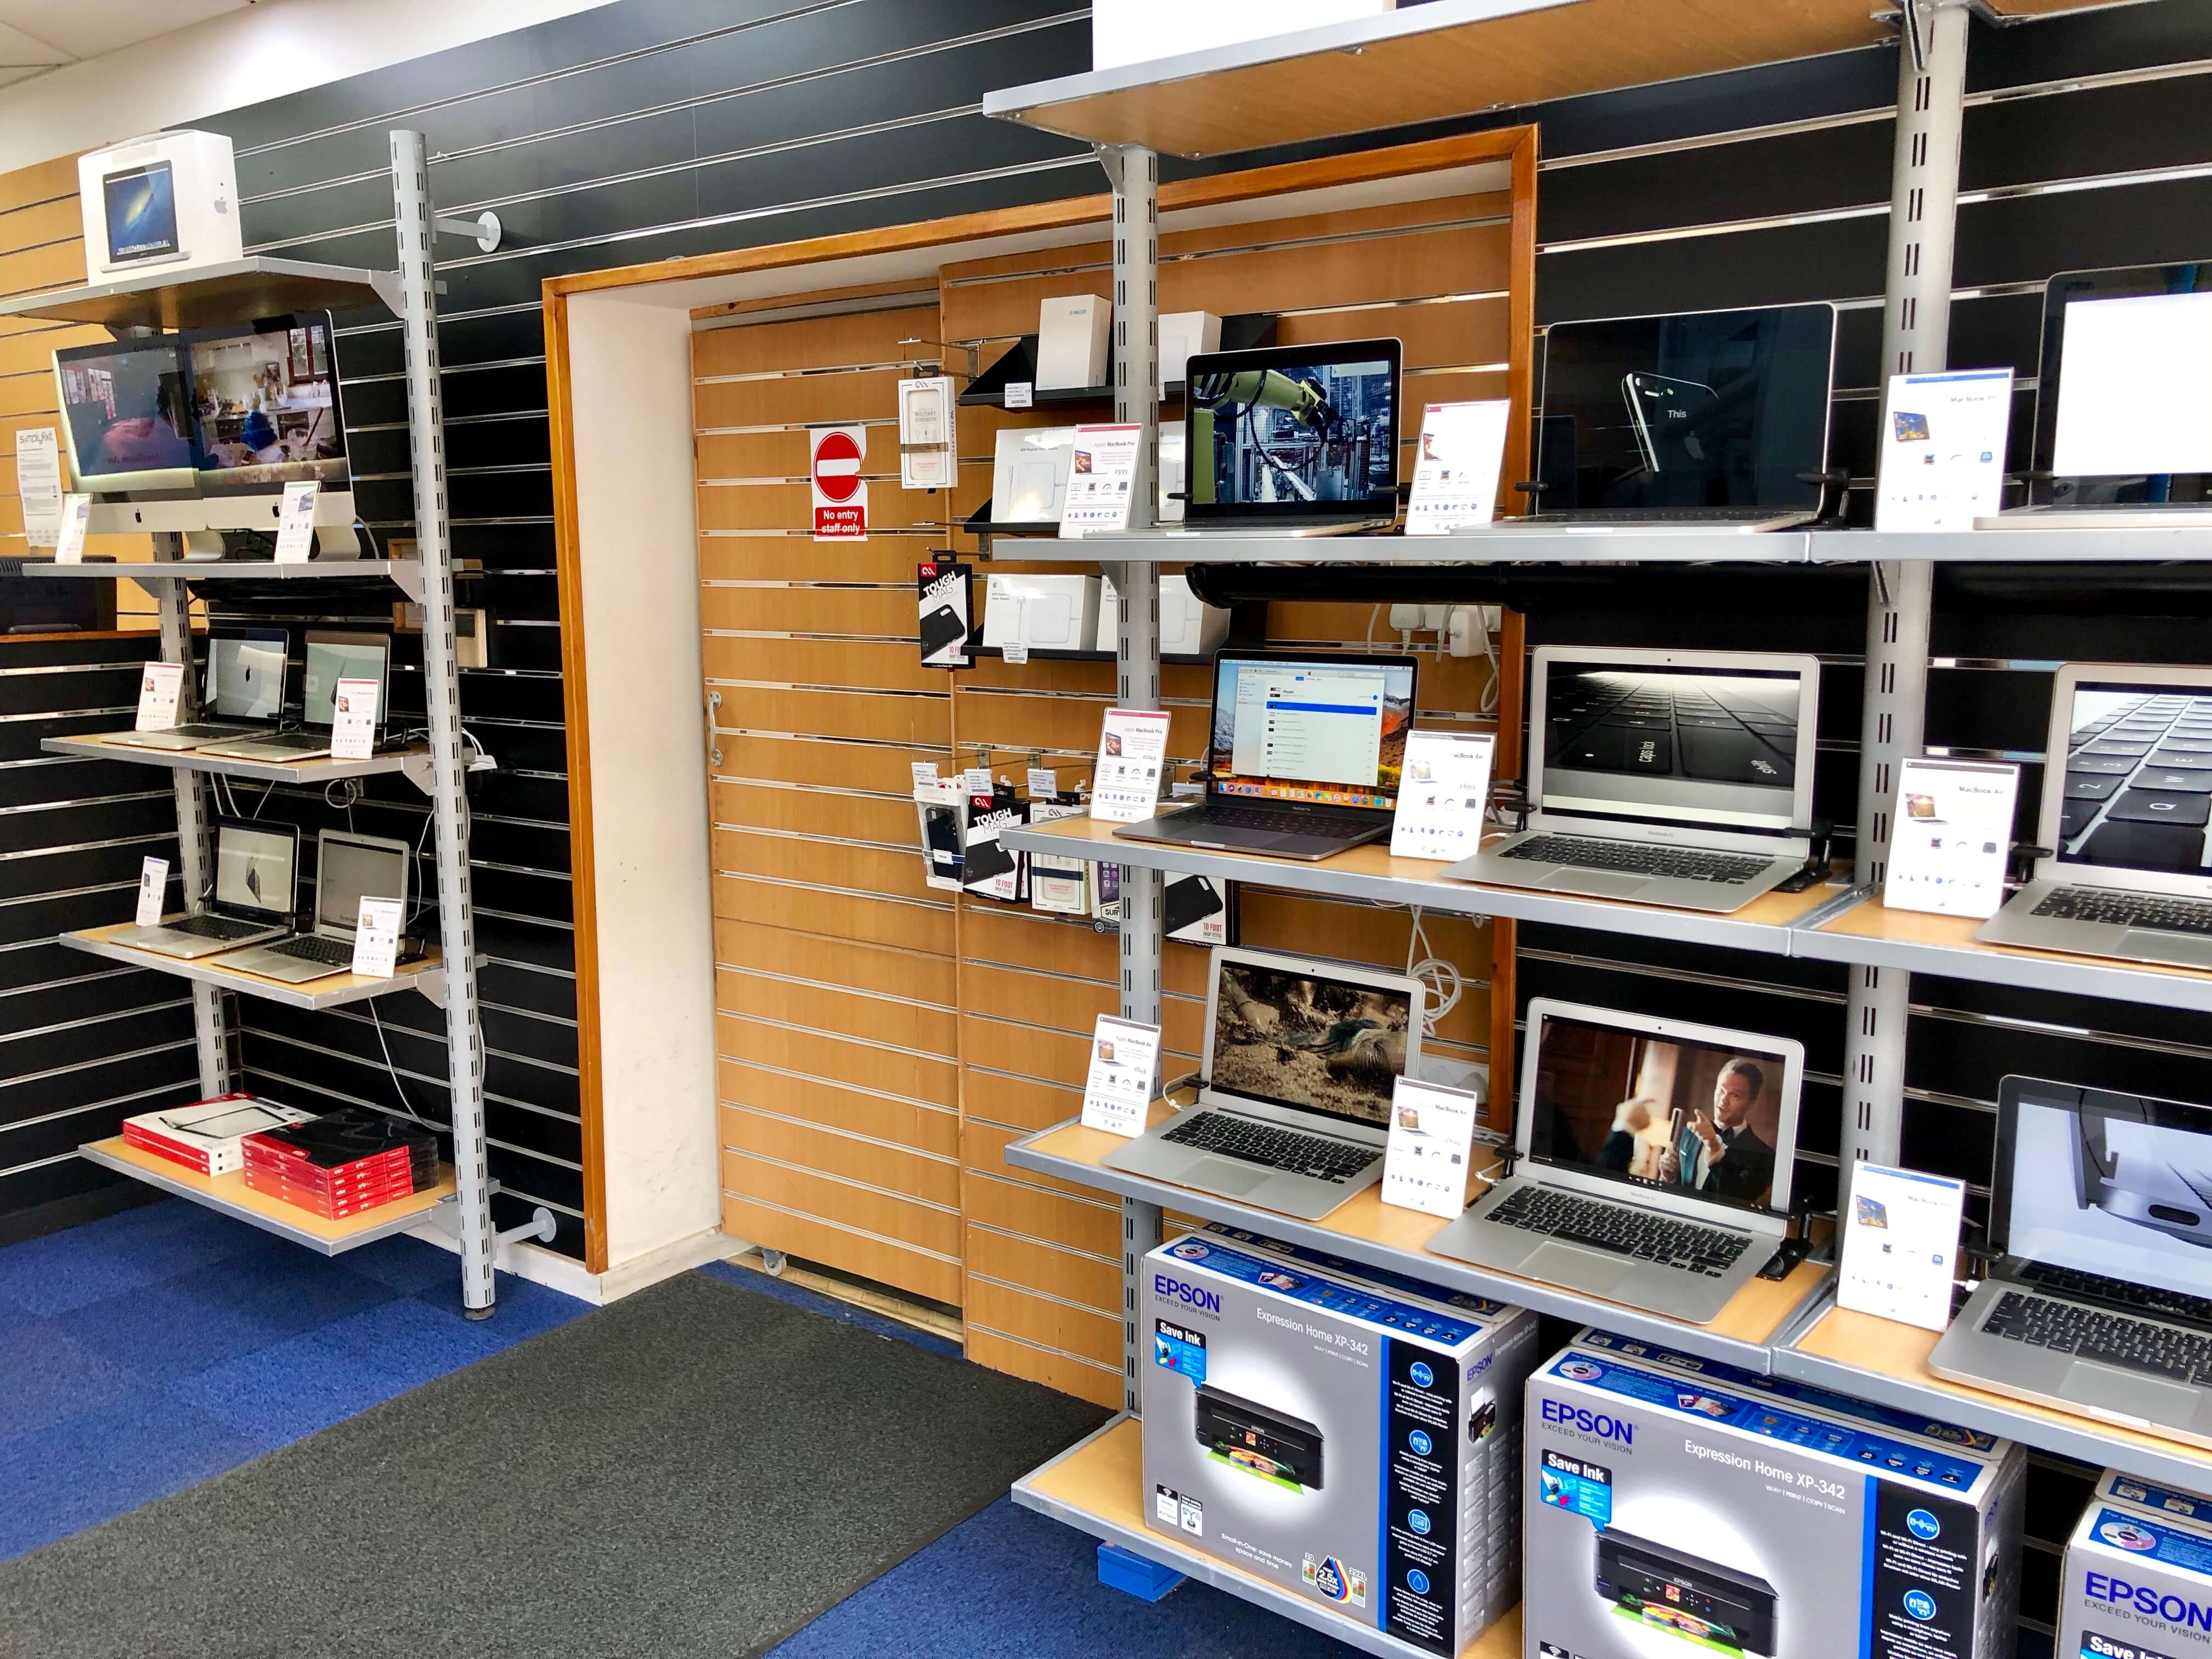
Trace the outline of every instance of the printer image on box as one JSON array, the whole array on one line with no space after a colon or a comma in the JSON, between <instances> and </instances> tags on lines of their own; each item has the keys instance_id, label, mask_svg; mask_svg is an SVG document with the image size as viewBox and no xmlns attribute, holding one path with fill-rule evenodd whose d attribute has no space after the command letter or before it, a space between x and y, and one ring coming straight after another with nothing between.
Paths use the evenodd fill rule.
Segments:
<instances>
[{"instance_id":1,"label":"printer image on box","mask_svg":"<svg viewBox=\"0 0 2212 1659\"><path fill-rule=\"evenodd\" d=\"M2064 1551L2054 1654L2070 1659L2079 1655L2106 1659L2204 1659L2212 1654L2212 1497L2167 1488L2109 1469L2100 1480Z\"/></svg>"},{"instance_id":2,"label":"printer image on box","mask_svg":"<svg viewBox=\"0 0 2212 1659\"><path fill-rule=\"evenodd\" d=\"M1195 1432L1198 1442L1233 1467L1243 1468L1294 1487L1322 1490L1323 1462L1322 1436L1317 1426L1209 1386L1200 1385L1197 1394Z\"/></svg>"},{"instance_id":3,"label":"printer image on box","mask_svg":"<svg viewBox=\"0 0 2212 1659\"><path fill-rule=\"evenodd\" d=\"M1646 1622L1712 1644L1758 1655L1774 1655L1775 1591L1765 1580L1608 1527L1596 1533L1595 1587L1598 1594Z\"/></svg>"}]
</instances>

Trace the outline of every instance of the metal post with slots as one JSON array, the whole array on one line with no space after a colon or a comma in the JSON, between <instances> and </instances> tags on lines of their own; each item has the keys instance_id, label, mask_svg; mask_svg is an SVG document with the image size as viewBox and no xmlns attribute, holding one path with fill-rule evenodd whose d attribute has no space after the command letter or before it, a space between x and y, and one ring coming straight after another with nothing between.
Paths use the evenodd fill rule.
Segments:
<instances>
[{"instance_id":1,"label":"metal post with slots","mask_svg":"<svg viewBox=\"0 0 2212 1659\"><path fill-rule=\"evenodd\" d=\"M203 774L179 767L173 775L179 850L179 872L186 908L197 911L210 883L205 787ZM204 1099L228 1092L230 1073L223 994L216 986L196 981L190 984L199 1080ZM180 723L197 718L189 596L181 582L165 581L156 584L161 659L184 665L185 671L179 693L178 718ZM155 556L165 559L181 558L182 550L174 534L156 536Z\"/></svg>"}]
</instances>

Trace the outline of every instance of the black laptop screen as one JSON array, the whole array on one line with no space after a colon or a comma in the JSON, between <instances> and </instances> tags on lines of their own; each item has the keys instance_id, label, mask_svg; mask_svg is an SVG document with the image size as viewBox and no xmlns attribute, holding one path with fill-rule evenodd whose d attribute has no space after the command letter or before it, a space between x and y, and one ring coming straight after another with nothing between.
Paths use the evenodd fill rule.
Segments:
<instances>
[{"instance_id":1,"label":"black laptop screen","mask_svg":"<svg viewBox=\"0 0 2212 1659\"><path fill-rule=\"evenodd\" d=\"M2212 873L2212 688L2084 681L2076 684L2064 743L2066 772L2055 843L2059 862L2194 877Z\"/></svg>"},{"instance_id":2,"label":"black laptop screen","mask_svg":"<svg viewBox=\"0 0 2212 1659\"><path fill-rule=\"evenodd\" d=\"M1218 953L1209 1084L1211 1090L1377 1127L1387 1126L1397 1079L1406 1072L1409 1053L1418 1053L1419 991L1331 975L1322 966L1280 969Z\"/></svg>"},{"instance_id":3,"label":"black laptop screen","mask_svg":"<svg viewBox=\"0 0 2212 1659\"><path fill-rule=\"evenodd\" d=\"M1322 656L1310 660L1224 657L1217 659L1209 766L1213 793L1318 805L1394 810L1401 779L1407 732L1412 723L1415 669L1410 661Z\"/></svg>"}]
</instances>

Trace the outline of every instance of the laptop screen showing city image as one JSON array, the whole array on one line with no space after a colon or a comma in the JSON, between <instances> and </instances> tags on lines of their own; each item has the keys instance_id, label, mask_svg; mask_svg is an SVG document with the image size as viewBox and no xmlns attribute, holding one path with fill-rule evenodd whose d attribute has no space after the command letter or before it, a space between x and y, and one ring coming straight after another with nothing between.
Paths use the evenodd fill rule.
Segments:
<instances>
[{"instance_id":1,"label":"laptop screen showing city image","mask_svg":"<svg viewBox=\"0 0 2212 1659\"><path fill-rule=\"evenodd\" d=\"M2045 828L2059 864L2212 880L2212 850L2208 850L2208 818L2212 818L2212 672L2200 686L2083 678L2076 681L2055 749L2066 756L2055 834L2047 821Z\"/></svg>"},{"instance_id":2,"label":"laptop screen showing city image","mask_svg":"<svg viewBox=\"0 0 2212 1659\"><path fill-rule=\"evenodd\" d=\"M1368 341L1192 356L1188 361L1186 414L1187 520L1198 525L1212 518L1309 520L1349 516L1395 517L1401 353L1397 340Z\"/></svg>"},{"instance_id":3,"label":"laptop screen showing city image","mask_svg":"<svg viewBox=\"0 0 2212 1659\"><path fill-rule=\"evenodd\" d=\"M1216 949L1208 1009L1207 1082L1210 1093L1296 1109L1376 1128L1387 1127L1396 1080L1419 1062L1424 991L1419 981L1334 964L1253 951Z\"/></svg>"},{"instance_id":4,"label":"laptop screen showing city image","mask_svg":"<svg viewBox=\"0 0 2212 1659\"><path fill-rule=\"evenodd\" d=\"M309 633L307 637L302 719L307 726L328 728L335 723L335 700L337 681L345 678L374 679L379 685L377 726L380 732L389 720L388 673L390 647L387 637L371 635Z\"/></svg>"},{"instance_id":5,"label":"laptop screen showing city image","mask_svg":"<svg viewBox=\"0 0 2212 1659\"><path fill-rule=\"evenodd\" d=\"M211 634L209 638L206 678L208 713L222 719L273 723L282 713L289 649L287 635L282 631L234 635Z\"/></svg>"},{"instance_id":6,"label":"laptop screen showing city image","mask_svg":"<svg viewBox=\"0 0 2212 1659\"><path fill-rule=\"evenodd\" d=\"M2203 395L2205 362L2212 349L2212 264L2191 263L2059 273L2046 283L2033 467L2050 478L2031 477L2036 499L2057 505L2204 506L2212 500L2212 411Z\"/></svg>"},{"instance_id":7,"label":"laptop screen showing city image","mask_svg":"<svg viewBox=\"0 0 2212 1659\"><path fill-rule=\"evenodd\" d=\"M1211 793L1342 807L1393 811L1401 783L1407 731L1412 722L1416 672L1412 659L1322 656L1310 659L1221 653L1217 658L1209 765Z\"/></svg>"},{"instance_id":8,"label":"laptop screen showing city image","mask_svg":"<svg viewBox=\"0 0 2212 1659\"><path fill-rule=\"evenodd\" d=\"M357 928L360 901L365 896L407 900L407 869L410 854L404 844L326 832L320 839L317 885L317 933L351 936Z\"/></svg>"},{"instance_id":9,"label":"laptop screen showing city image","mask_svg":"<svg viewBox=\"0 0 2212 1659\"><path fill-rule=\"evenodd\" d=\"M217 827L214 901L223 909L258 913L270 921L283 921L292 913L297 836L292 830L262 829L240 823L224 823Z\"/></svg>"}]
</instances>

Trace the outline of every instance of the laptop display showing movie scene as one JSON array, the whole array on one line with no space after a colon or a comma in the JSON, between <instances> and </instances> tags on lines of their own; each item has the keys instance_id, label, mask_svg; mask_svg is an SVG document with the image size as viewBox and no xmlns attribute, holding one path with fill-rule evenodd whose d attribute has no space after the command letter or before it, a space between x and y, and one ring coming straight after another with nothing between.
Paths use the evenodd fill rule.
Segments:
<instances>
[{"instance_id":1,"label":"laptop display showing movie scene","mask_svg":"<svg viewBox=\"0 0 2212 1659\"><path fill-rule=\"evenodd\" d=\"M2212 413L2203 394L2204 363L2212 349L2212 264L2189 263L2057 273L2046 284L2031 490L2033 500L2057 506L2203 507L2212 501Z\"/></svg>"},{"instance_id":2,"label":"laptop display showing movie scene","mask_svg":"<svg viewBox=\"0 0 2212 1659\"><path fill-rule=\"evenodd\" d=\"M1832 306L1815 304L1552 325L1547 333L1539 434L1540 505L1544 511L1765 507L1814 509L1820 502L1820 486L1798 476L1826 470L1836 322Z\"/></svg>"},{"instance_id":3,"label":"laptop display showing movie scene","mask_svg":"<svg viewBox=\"0 0 2212 1659\"><path fill-rule=\"evenodd\" d=\"M1241 659L1224 655L1217 660L1210 764L1213 793L1392 811L1401 783L1407 732L1413 720L1414 668L1323 657L1310 660Z\"/></svg>"},{"instance_id":4,"label":"laptop display showing movie scene","mask_svg":"<svg viewBox=\"0 0 2212 1659\"><path fill-rule=\"evenodd\" d=\"M1534 1158L1577 1173L1761 1212L1772 1208L1781 1136L1786 1057L1778 1050L1719 1047L1553 1015L1542 1019L1536 1056L1529 1149Z\"/></svg>"},{"instance_id":5,"label":"laptop display showing movie scene","mask_svg":"<svg viewBox=\"0 0 2212 1659\"><path fill-rule=\"evenodd\" d=\"M1197 521L1212 514L1297 517L1335 507L1368 509L1386 517L1395 513L1399 386L1397 342L1371 341L1338 345L1194 356L1190 359L1186 428L1189 518Z\"/></svg>"},{"instance_id":6,"label":"laptop display showing movie scene","mask_svg":"<svg viewBox=\"0 0 2212 1659\"><path fill-rule=\"evenodd\" d=\"M1395 1082L1406 1069L1412 1023L1418 1015L1415 994L1348 978L1332 978L1318 965L1310 972L1289 971L1218 955L1210 1085L1212 1091L1317 1112L1372 1126L1386 1127Z\"/></svg>"},{"instance_id":7,"label":"laptop display showing movie scene","mask_svg":"<svg viewBox=\"0 0 2212 1659\"><path fill-rule=\"evenodd\" d=\"M202 489L221 493L277 489L288 483L311 480L342 486L349 476L327 313L286 317L248 328L208 331L191 337L188 350Z\"/></svg>"},{"instance_id":8,"label":"laptop display showing movie scene","mask_svg":"<svg viewBox=\"0 0 2212 1659\"><path fill-rule=\"evenodd\" d=\"M2212 852L2208 852L2208 817L2212 817L2212 691L2083 680L2076 685L2069 718L2057 855L2061 862L2189 876L2212 876Z\"/></svg>"}]
</instances>

